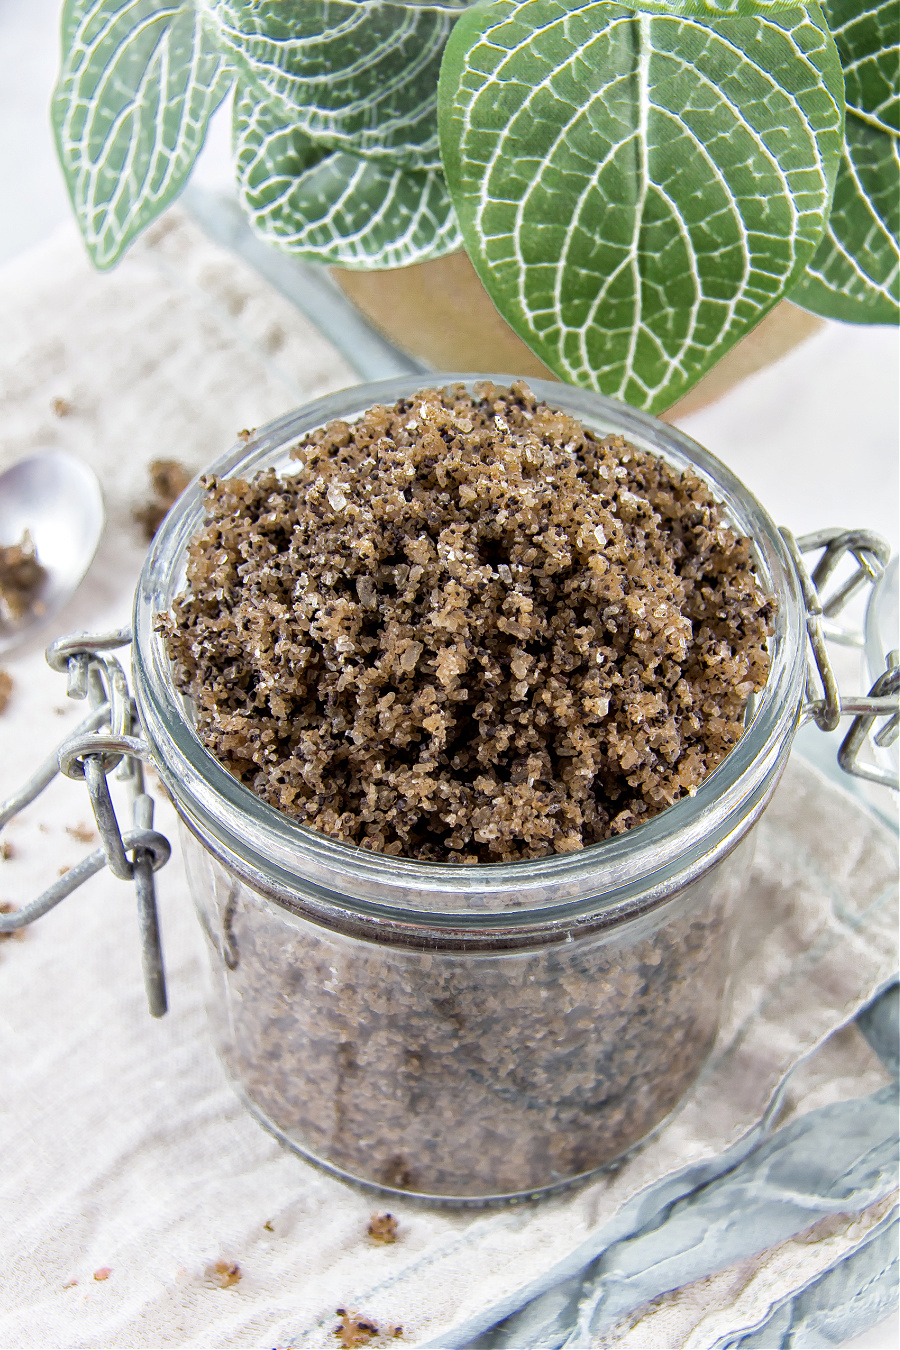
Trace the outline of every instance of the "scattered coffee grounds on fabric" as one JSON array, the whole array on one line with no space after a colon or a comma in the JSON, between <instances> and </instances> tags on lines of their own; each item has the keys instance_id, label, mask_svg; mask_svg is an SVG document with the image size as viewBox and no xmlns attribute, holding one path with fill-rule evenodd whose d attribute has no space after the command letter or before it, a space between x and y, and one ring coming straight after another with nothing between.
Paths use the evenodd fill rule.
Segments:
<instances>
[{"instance_id":1,"label":"scattered coffee grounds on fabric","mask_svg":"<svg viewBox=\"0 0 900 1350\"><path fill-rule=\"evenodd\" d=\"M206 1268L205 1277L208 1283L220 1288L228 1288L238 1283L243 1276L240 1267L237 1263L224 1260L218 1260Z\"/></svg>"},{"instance_id":2,"label":"scattered coffee grounds on fabric","mask_svg":"<svg viewBox=\"0 0 900 1350\"><path fill-rule=\"evenodd\" d=\"M0 942L14 940L23 940L27 932L23 927L9 932L0 932ZM11 902L7 901L0 901L0 914L10 914L18 912L19 907Z\"/></svg>"},{"instance_id":3,"label":"scattered coffee grounds on fabric","mask_svg":"<svg viewBox=\"0 0 900 1350\"><path fill-rule=\"evenodd\" d=\"M133 518L142 529L147 542L151 541L167 513L187 486L193 476L179 461L172 459L159 459L151 462L149 466L150 488L150 500L133 511Z\"/></svg>"},{"instance_id":4,"label":"scattered coffee grounds on fabric","mask_svg":"<svg viewBox=\"0 0 900 1350\"><path fill-rule=\"evenodd\" d=\"M380 1215L376 1214L371 1217L367 1230L368 1236L375 1242L381 1244L392 1244L397 1241L398 1221L393 1215L386 1213Z\"/></svg>"},{"instance_id":5,"label":"scattered coffee grounds on fabric","mask_svg":"<svg viewBox=\"0 0 900 1350\"><path fill-rule=\"evenodd\" d=\"M162 620L177 686L196 702L198 731L208 749L259 796L303 824L358 847L434 862L493 863L577 850L637 826L698 787L741 737L746 699L766 682L772 602L754 579L750 541L736 537L704 482L614 437L597 436L517 385L427 390L390 407L373 407L354 423L333 422L295 447L296 475L206 481L208 520L190 548L187 591Z\"/></svg>"},{"instance_id":6,"label":"scattered coffee grounds on fabric","mask_svg":"<svg viewBox=\"0 0 900 1350\"><path fill-rule=\"evenodd\" d=\"M25 531L17 544L0 547L0 617L6 624L17 625L31 610L42 613L42 606L38 596L48 574L38 560L34 544L29 532Z\"/></svg>"},{"instance_id":7,"label":"scattered coffee grounds on fabric","mask_svg":"<svg viewBox=\"0 0 900 1350\"><path fill-rule=\"evenodd\" d=\"M343 1347L358 1347L368 1344L372 1339L380 1334L378 1326L375 1322L356 1313L349 1312L342 1308L335 1309L341 1321L333 1330L333 1335L338 1338Z\"/></svg>"},{"instance_id":8,"label":"scattered coffee grounds on fabric","mask_svg":"<svg viewBox=\"0 0 900 1350\"><path fill-rule=\"evenodd\" d=\"M91 826L82 822L74 826L65 826L65 832L80 843L88 844L94 841L97 837L96 830Z\"/></svg>"}]
</instances>

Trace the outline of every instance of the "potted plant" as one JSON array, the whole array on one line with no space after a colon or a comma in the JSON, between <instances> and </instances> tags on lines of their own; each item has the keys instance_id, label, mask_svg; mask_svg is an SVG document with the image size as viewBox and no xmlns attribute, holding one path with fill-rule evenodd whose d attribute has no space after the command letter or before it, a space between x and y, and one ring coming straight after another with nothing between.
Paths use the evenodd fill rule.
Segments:
<instances>
[{"instance_id":1,"label":"potted plant","mask_svg":"<svg viewBox=\"0 0 900 1350\"><path fill-rule=\"evenodd\" d=\"M203 142L209 118L233 86L236 173L242 203L258 235L301 258L363 273L433 264L445 291L465 284L463 247L494 306L539 361L560 377L657 413L678 402L786 297L812 314L869 324L897 321L900 206L900 103L896 14L893 0L826 0L822 6L769 0L485 0L472 6L456 0L64 0L62 67L52 109L60 158L90 257L107 269L182 189Z\"/></svg>"}]
</instances>

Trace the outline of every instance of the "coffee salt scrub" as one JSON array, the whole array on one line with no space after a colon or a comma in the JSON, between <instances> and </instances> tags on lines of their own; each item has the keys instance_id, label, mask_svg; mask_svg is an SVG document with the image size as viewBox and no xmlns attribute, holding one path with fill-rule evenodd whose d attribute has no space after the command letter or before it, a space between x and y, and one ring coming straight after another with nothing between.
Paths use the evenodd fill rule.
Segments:
<instances>
[{"instance_id":1,"label":"coffee salt scrub","mask_svg":"<svg viewBox=\"0 0 900 1350\"><path fill-rule=\"evenodd\" d=\"M432 863L503 864L580 850L629 830L695 790L741 737L746 700L765 683L772 603L755 580L749 541L734 536L704 481L614 437L597 436L517 386L427 391L315 432L294 449L297 474L207 482L207 520L190 547L187 589L161 622L178 687L191 697L201 740L235 777L299 823L359 849ZM728 909L744 878L742 848L659 909L577 938L500 952L352 939L268 902L186 835L188 867L218 971L214 1016L225 1061L252 1109L294 1147L342 1173L396 1189L459 1199L530 1193L589 1172L637 1143L675 1106L696 1076L714 1039L728 966Z\"/></svg>"},{"instance_id":2,"label":"coffee salt scrub","mask_svg":"<svg viewBox=\"0 0 900 1350\"><path fill-rule=\"evenodd\" d=\"M165 620L177 684L196 701L200 738L233 775L298 822L352 845L433 862L493 863L580 849L637 825L696 788L740 738L746 701L766 680L770 605L753 578L749 541L733 536L706 486L616 438L597 439L571 418L536 402L523 384L509 389L426 391L391 408L373 407L356 424L333 423L297 447L298 474L208 482L208 521L189 551L188 590Z\"/></svg>"}]
</instances>

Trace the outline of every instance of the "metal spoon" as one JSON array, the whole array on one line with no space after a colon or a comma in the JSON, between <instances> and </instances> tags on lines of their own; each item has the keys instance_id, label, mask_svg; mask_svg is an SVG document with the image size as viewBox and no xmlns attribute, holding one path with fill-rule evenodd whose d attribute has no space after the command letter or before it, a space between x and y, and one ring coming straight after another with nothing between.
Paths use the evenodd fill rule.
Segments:
<instances>
[{"instance_id":1,"label":"metal spoon","mask_svg":"<svg viewBox=\"0 0 900 1350\"><path fill-rule=\"evenodd\" d=\"M34 546L37 559L44 573L23 616L14 622L0 616L0 653L23 644L64 605L79 586L93 558L101 535L105 515L99 484L93 471L79 459L62 451L49 450L20 461L0 475L0 546L19 545L27 533Z\"/></svg>"}]
</instances>

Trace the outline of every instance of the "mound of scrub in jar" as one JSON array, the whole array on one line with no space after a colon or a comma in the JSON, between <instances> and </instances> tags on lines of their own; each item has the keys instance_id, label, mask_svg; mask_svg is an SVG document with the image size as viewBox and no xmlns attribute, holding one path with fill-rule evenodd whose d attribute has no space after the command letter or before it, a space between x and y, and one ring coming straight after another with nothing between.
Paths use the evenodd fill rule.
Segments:
<instances>
[{"instance_id":1,"label":"mound of scrub in jar","mask_svg":"<svg viewBox=\"0 0 900 1350\"><path fill-rule=\"evenodd\" d=\"M237 779L302 824L355 846L433 862L493 863L577 850L640 824L696 788L740 739L747 698L766 683L772 602L755 579L750 541L736 536L704 482L615 437L597 435L516 385L434 389L315 431L292 451L296 473L261 472L252 481L207 479L206 522L190 546L187 590L161 620L178 687L196 702L198 731L205 745Z\"/></svg>"}]
</instances>

